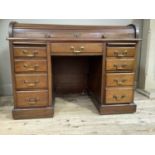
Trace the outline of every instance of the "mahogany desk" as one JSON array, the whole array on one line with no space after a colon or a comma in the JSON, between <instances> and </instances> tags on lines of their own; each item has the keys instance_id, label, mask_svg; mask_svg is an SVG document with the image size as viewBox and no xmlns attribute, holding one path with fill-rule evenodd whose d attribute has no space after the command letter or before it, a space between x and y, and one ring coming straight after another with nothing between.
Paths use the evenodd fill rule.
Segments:
<instances>
[{"instance_id":1,"label":"mahogany desk","mask_svg":"<svg viewBox=\"0 0 155 155\"><path fill-rule=\"evenodd\" d=\"M52 117L54 113L54 97L72 93L85 93L89 95L98 110L100 114L111 114L132 113L136 111L136 106L133 102L134 96L135 66L135 61L137 44L139 40L136 33L136 29L134 25L122 26L80 26L58 25L23 24L21 23L11 22L9 29L9 38L11 61L13 88L14 101L13 118L16 119L33 118Z\"/></svg>"}]
</instances>

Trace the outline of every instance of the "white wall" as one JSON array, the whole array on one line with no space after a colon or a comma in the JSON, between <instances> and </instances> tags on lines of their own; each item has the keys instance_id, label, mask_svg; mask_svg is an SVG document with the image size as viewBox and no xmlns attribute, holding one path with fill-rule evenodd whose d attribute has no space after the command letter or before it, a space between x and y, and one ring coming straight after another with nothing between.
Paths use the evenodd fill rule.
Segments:
<instances>
[{"instance_id":1,"label":"white wall","mask_svg":"<svg viewBox=\"0 0 155 155\"><path fill-rule=\"evenodd\" d=\"M0 20L0 95L10 95L12 94L11 83L11 77L10 64L9 49L8 42L6 39L8 35L8 26L10 21L15 21L19 22L28 23L53 24L61 24L80 25L127 25L133 23L140 27L141 30L142 28L142 20L124 19L84 19L45 19L36 19L16 19L12 20L6 19L7 20L2 19L4 20Z\"/></svg>"},{"instance_id":2,"label":"white wall","mask_svg":"<svg viewBox=\"0 0 155 155\"><path fill-rule=\"evenodd\" d=\"M153 19L146 19L148 20L144 20L143 25L143 32L141 54L140 60L139 83L139 90L137 90L150 98L155 98L155 20Z\"/></svg>"}]
</instances>

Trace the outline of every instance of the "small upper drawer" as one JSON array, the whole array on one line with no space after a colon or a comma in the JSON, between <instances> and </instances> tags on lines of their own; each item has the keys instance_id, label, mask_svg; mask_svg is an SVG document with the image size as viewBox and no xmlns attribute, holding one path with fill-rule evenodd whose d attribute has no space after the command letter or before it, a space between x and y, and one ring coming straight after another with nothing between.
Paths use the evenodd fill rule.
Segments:
<instances>
[{"instance_id":1,"label":"small upper drawer","mask_svg":"<svg viewBox=\"0 0 155 155\"><path fill-rule=\"evenodd\" d=\"M15 60L15 72L18 72L16 73L21 72L46 72L47 70L47 61L45 60Z\"/></svg>"},{"instance_id":2,"label":"small upper drawer","mask_svg":"<svg viewBox=\"0 0 155 155\"><path fill-rule=\"evenodd\" d=\"M136 50L135 47L108 47L107 50L107 56L110 57L134 57L135 55Z\"/></svg>"},{"instance_id":3,"label":"small upper drawer","mask_svg":"<svg viewBox=\"0 0 155 155\"><path fill-rule=\"evenodd\" d=\"M42 91L20 91L16 92L16 96L17 102L16 101L17 107L25 108L32 107L43 107L48 106L48 91L46 90Z\"/></svg>"},{"instance_id":4,"label":"small upper drawer","mask_svg":"<svg viewBox=\"0 0 155 155\"><path fill-rule=\"evenodd\" d=\"M47 74L16 74L15 78L16 86L17 89L44 89L48 87L47 84Z\"/></svg>"},{"instance_id":5,"label":"small upper drawer","mask_svg":"<svg viewBox=\"0 0 155 155\"><path fill-rule=\"evenodd\" d=\"M106 76L106 86L133 86L134 84L134 73L107 73Z\"/></svg>"},{"instance_id":6,"label":"small upper drawer","mask_svg":"<svg viewBox=\"0 0 155 155\"><path fill-rule=\"evenodd\" d=\"M15 47L13 48L14 52L14 56L17 57L46 57L47 55L46 48L44 47Z\"/></svg>"},{"instance_id":7,"label":"small upper drawer","mask_svg":"<svg viewBox=\"0 0 155 155\"><path fill-rule=\"evenodd\" d=\"M101 43L52 43L51 46L51 52L57 54L65 53L78 54L93 53L102 54L103 44Z\"/></svg>"},{"instance_id":8,"label":"small upper drawer","mask_svg":"<svg viewBox=\"0 0 155 155\"><path fill-rule=\"evenodd\" d=\"M129 103L133 102L133 92L134 94L133 88L127 87L128 88L124 88L120 87L122 88L107 88L106 91L106 104L114 104L125 103Z\"/></svg>"},{"instance_id":9,"label":"small upper drawer","mask_svg":"<svg viewBox=\"0 0 155 155\"><path fill-rule=\"evenodd\" d=\"M109 71L133 71L135 68L135 59L119 59L111 58L107 58L106 61L106 70Z\"/></svg>"}]
</instances>

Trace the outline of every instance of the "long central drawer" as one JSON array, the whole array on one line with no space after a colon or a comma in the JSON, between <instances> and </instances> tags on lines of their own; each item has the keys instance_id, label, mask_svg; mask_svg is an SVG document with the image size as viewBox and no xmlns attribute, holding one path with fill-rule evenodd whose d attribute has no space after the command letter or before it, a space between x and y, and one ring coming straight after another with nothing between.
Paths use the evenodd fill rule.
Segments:
<instances>
[{"instance_id":1,"label":"long central drawer","mask_svg":"<svg viewBox=\"0 0 155 155\"><path fill-rule=\"evenodd\" d=\"M103 44L101 43L52 43L51 46L51 53L59 54L64 53L80 54L92 53L101 54L102 54Z\"/></svg>"}]
</instances>

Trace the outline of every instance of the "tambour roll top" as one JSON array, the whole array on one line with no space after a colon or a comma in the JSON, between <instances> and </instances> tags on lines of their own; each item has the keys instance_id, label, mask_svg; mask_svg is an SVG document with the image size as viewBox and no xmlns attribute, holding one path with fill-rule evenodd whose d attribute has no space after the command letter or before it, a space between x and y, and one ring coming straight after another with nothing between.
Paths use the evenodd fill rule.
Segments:
<instances>
[{"instance_id":1,"label":"tambour roll top","mask_svg":"<svg viewBox=\"0 0 155 155\"><path fill-rule=\"evenodd\" d=\"M134 25L122 26L83 26L77 25L79 26L65 25L53 25L33 24L24 24L13 22L11 24L10 22L10 27L12 27L12 29L9 37L20 38L30 38L58 39L62 38L69 39L135 39L136 37L136 29Z\"/></svg>"}]
</instances>

